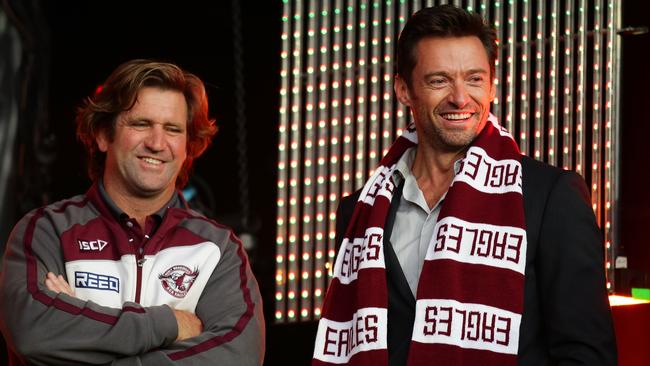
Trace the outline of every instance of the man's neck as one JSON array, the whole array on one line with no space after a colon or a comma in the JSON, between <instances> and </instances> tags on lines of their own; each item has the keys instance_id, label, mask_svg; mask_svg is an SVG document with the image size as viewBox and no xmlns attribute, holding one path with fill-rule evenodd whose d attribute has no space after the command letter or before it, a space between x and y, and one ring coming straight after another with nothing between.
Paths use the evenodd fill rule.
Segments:
<instances>
[{"instance_id":1,"label":"man's neck","mask_svg":"<svg viewBox=\"0 0 650 366\"><path fill-rule=\"evenodd\" d=\"M138 196L115 188L113 185L105 181L105 190L117 207L124 211L129 217L133 218L137 221L141 228L145 229L145 222L147 217L159 211L171 198L175 191L174 189L169 190L147 197Z\"/></svg>"},{"instance_id":2,"label":"man's neck","mask_svg":"<svg viewBox=\"0 0 650 366\"><path fill-rule=\"evenodd\" d=\"M455 175L454 165L457 160L463 156L465 151L453 152L444 152L432 149L420 143L417 148L415 158L411 169L421 191L422 191L429 208L433 208L440 199L448 190Z\"/></svg>"}]
</instances>

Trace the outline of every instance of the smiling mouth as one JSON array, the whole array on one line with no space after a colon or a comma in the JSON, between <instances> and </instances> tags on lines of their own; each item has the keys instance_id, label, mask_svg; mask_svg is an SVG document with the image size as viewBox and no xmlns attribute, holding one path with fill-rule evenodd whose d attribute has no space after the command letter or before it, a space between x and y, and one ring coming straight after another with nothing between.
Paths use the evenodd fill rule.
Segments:
<instances>
[{"instance_id":1,"label":"smiling mouth","mask_svg":"<svg viewBox=\"0 0 650 366\"><path fill-rule=\"evenodd\" d=\"M156 159L148 157L141 157L140 159L146 162L147 163L154 165L159 165L163 163L161 160Z\"/></svg>"},{"instance_id":2,"label":"smiling mouth","mask_svg":"<svg viewBox=\"0 0 650 366\"><path fill-rule=\"evenodd\" d=\"M473 114L474 113L465 112L463 113L442 113L441 116L446 119L449 120L455 121L460 120L464 120L470 118Z\"/></svg>"}]
</instances>

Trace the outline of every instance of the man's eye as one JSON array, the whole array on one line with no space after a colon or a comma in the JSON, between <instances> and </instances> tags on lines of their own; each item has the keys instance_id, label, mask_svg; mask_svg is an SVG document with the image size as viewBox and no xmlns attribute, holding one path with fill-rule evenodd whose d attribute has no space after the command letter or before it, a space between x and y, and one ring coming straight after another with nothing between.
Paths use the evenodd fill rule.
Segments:
<instances>
[{"instance_id":1,"label":"man's eye","mask_svg":"<svg viewBox=\"0 0 650 366\"><path fill-rule=\"evenodd\" d=\"M183 130L181 128L172 126L168 126L167 128L166 126L166 130L171 133L178 134L183 133Z\"/></svg>"},{"instance_id":2,"label":"man's eye","mask_svg":"<svg viewBox=\"0 0 650 366\"><path fill-rule=\"evenodd\" d=\"M131 121L130 123L129 121L129 126L133 127L134 128L145 128L149 126L149 125L147 122L143 121Z\"/></svg>"},{"instance_id":3,"label":"man's eye","mask_svg":"<svg viewBox=\"0 0 650 366\"><path fill-rule=\"evenodd\" d=\"M444 79L441 78L437 79L432 79L430 80L430 84L436 86L442 85L447 81Z\"/></svg>"}]
</instances>

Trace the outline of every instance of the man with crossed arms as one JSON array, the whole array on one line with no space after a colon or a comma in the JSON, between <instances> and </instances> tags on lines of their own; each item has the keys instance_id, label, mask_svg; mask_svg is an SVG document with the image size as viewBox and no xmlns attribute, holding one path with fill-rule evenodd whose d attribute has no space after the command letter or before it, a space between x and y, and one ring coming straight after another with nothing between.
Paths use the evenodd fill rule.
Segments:
<instances>
[{"instance_id":1,"label":"man with crossed arms","mask_svg":"<svg viewBox=\"0 0 650 366\"><path fill-rule=\"evenodd\" d=\"M216 131L215 121L208 118L208 102L203 83L199 78L172 64L134 59L119 66L96 93L79 110L77 117L77 135L87 149L90 175L94 182L87 193L31 211L16 225L9 239L0 276L0 328L7 342L11 365L55 365L88 364L137 365L261 365L264 355L264 324L260 294L243 247L232 231L190 209L178 189L186 184L193 161L205 151Z\"/></svg>"}]
</instances>

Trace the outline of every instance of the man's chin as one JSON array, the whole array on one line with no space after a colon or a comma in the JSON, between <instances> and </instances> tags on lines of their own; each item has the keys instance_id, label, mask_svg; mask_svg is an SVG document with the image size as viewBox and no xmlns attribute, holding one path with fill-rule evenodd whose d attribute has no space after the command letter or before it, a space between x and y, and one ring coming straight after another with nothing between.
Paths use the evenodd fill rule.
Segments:
<instances>
[{"instance_id":1,"label":"man's chin","mask_svg":"<svg viewBox=\"0 0 650 366\"><path fill-rule=\"evenodd\" d=\"M462 150L468 147L473 142L476 137L475 135L468 135L466 131L465 133L451 134L446 134L440 138L441 144L445 150L450 151L457 151Z\"/></svg>"},{"instance_id":2,"label":"man's chin","mask_svg":"<svg viewBox=\"0 0 650 366\"><path fill-rule=\"evenodd\" d=\"M174 190L174 187L169 185L143 185L145 184L134 187L134 195L141 198L155 198L165 194Z\"/></svg>"}]
</instances>

